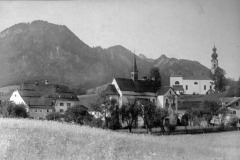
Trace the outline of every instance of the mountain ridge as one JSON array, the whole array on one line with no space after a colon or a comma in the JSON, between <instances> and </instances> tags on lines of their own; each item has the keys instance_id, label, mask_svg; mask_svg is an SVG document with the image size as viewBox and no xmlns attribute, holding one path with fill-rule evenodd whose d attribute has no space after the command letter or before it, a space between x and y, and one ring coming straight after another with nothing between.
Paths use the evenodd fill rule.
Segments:
<instances>
[{"instance_id":1,"label":"mountain ridge","mask_svg":"<svg viewBox=\"0 0 240 160\"><path fill-rule=\"evenodd\" d=\"M112 46L104 49L100 46L91 48L81 40L70 30L64 25L58 25L39 20L28 23L20 23L12 26L4 30L0 33L0 74L5 76L0 76L0 85L2 86L8 84L18 84L28 80L39 79L47 79L51 82L64 84L75 87L80 87L87 89L111 82L114 77L130 78L132 67L132 62L134 53L128 49L120 45ZM195 65L197 69L207 70L205 66L201 65L200 63L183 61L173 58L169 59L166 55L163 55L156 60L148 58L142 54L142 56L136 56L139 73L139 78L148 75L150 69L154 66L159 68L164 80L164 84L168 84L170 74L180 69L187 73L194 72L188 65L193 66Z\"/></svg>"}]
</instances>

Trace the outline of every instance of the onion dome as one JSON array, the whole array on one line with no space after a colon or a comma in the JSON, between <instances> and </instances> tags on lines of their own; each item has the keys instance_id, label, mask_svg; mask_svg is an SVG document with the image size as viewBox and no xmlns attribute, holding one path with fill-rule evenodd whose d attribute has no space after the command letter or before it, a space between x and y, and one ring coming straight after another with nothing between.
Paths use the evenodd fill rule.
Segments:
<instances>
[{"instance_id":1,"label":"onion dome","mask_svg":"<svg viewBox=\"0 0 240 160\"><path fill-rule=\"evenodd\" d=\"M211 50L213 50L213 54L211 55L213 59L217 59L218 55L216 52L217 49L216 49L214 45L214 48Z\"/></svg>"}]
</instances>

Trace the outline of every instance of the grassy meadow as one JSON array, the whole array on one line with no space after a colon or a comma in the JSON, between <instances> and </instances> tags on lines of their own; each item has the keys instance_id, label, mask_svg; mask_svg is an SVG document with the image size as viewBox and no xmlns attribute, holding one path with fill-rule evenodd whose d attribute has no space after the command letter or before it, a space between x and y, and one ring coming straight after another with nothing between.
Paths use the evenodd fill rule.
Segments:
<instances>
[{"instance_id":1,"label":"grassy meadow","mask_svg":"<svg viewBox=\"0 0 240 160\"><path fill-rule=\"evenodd\" d=\"M56 122L19 119L4 119L0 118L0 160L33 160L37 159L42 160L86 160L90 159L97 160L119 160L117 159L128 160L169 159L231 159L229 160L240 159L240 132L236 131L219 133L192 135L153 136L151 135L120 133L104 130Z\"/></svg>"}]
</instances>

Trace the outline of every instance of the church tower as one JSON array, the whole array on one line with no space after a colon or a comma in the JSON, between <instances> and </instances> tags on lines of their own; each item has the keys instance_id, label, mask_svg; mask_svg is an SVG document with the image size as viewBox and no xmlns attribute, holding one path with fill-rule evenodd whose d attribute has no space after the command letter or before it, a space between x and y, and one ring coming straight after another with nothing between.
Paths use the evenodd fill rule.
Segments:
<instances>
[{"instance_id":1,"label":"church tower","mask_svg":"<svg viewBox=\"0 0 240 160\"><path fill-rule=\"evenodd\" d=\"M215 74L215 72L218 67L218 59L217 61L218 54L216 52L217 49L215 48L215 44L213 50L212 48L213 52L211 56L212 57L211 64L211 70L212 74Z\"/></svg>"},{"instance_id":2,"label":"church tower","mask_svg":"<svg viewBox=\"0 0 240 160\"><path fill-rule=\"evenodd\" d=\"M134 53L133 65L133 69L131 73L131 78L133 81L138 80L138 73L136 61L136 57Z\"/></svg>"}]
</instances>

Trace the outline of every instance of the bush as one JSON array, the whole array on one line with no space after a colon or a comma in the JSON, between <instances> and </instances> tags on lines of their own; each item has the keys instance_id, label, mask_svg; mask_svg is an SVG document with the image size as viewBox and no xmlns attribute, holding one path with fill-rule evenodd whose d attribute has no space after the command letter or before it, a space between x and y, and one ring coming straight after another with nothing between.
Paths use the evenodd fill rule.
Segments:
<instances>
[{"instance_id":1,"label":"bush","mask_svg":"<svg viewBox=\"0 0 240 160\"><path fill-rule=\"evenodd\" d=\"M53 112L48 114L47 113L46 118L47 120L51 120L60 121L62 117L63 118L65 116L57 112Z\"/></svg>"},{"instance_id":2,"label":"bush","mask_svg":"<svg viewBox=\"0 0 240 160\"><path fill-rule=\"evenodd\" d=\"M87 125L91 127L93 127L102 128L103 126L103 120L100 118L95 118L93 117L91 121L86 122L86 126Z\"/></svg>"},{"instance_id":3,"label":"bush","mask_svg":"<svg viewBox=\"0 0 240 160\"><path fill-rule=\"evenodd\" d=\"M239 120L238 117L234 116L227 116L225 120L224 125L226 129L230 127L237 127L237 124Z\"/></svg>"},{"instance_id":4,"label":"bush","mask_svg":"<svg viewBox=\"0 0 240 160\"><path fill-rule=\"evenodd\" d=\"M64 118L66 122L72 122L83 125L84 124L88 124L92 120L93 116L89 114L85 107L80 106L76 105L78 106L69 107L66 111L64 115Z\"/></svg>"},{"instance_id":5,"label":"bush","mask_svg":"<svg viewBox=\"0 0 240 160\"><path fill-rule=\"evenodd\" d=\"M12 117L18 117L27 118L28 117L25 107L22 105L14 105L16 106L12 107L10 115Z\"/></svg>"}]
</instances>

